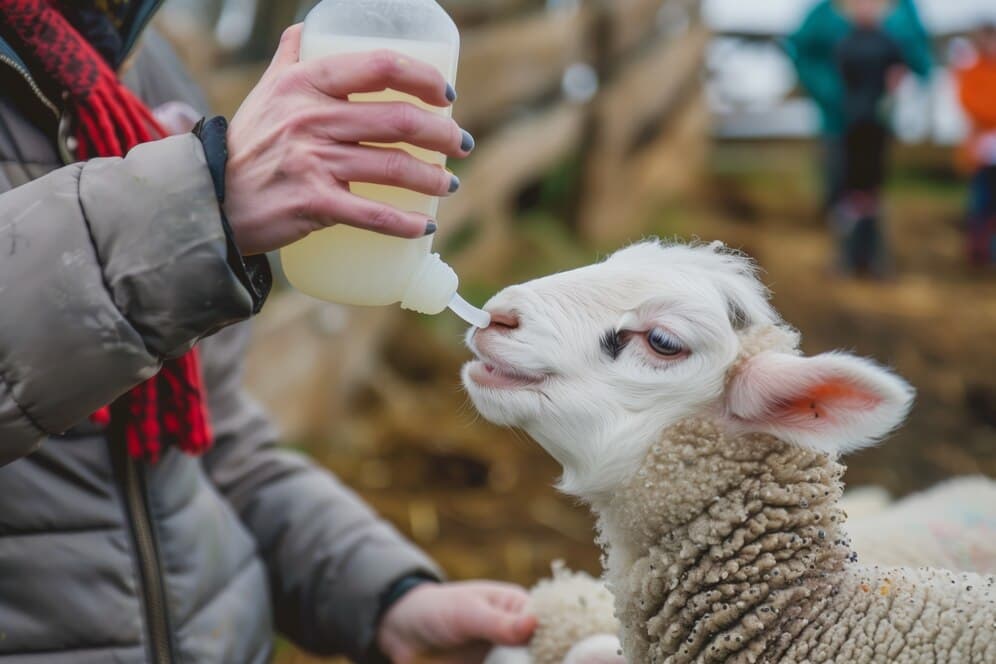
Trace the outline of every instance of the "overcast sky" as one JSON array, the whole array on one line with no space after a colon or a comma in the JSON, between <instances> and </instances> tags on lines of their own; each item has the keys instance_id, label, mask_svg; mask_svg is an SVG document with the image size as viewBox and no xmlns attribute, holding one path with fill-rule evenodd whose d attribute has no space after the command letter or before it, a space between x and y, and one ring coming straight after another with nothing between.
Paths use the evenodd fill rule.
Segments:
<instances>
[{"instance_id":1,"label":"overcast sky","mask_svg":"<svg viewBox=\"0 0 996 664\"><path fill-rule=\"evenodd\" d=\"M819 0L704 0L704 10L707 21L715 29L720 31L769 33L780 34L791 31L799 22L809 8ZM966 30L985 16L996 22L996 0L916 0L922 16L929 30L943 33Z\"/></svg>"}]
</instances>

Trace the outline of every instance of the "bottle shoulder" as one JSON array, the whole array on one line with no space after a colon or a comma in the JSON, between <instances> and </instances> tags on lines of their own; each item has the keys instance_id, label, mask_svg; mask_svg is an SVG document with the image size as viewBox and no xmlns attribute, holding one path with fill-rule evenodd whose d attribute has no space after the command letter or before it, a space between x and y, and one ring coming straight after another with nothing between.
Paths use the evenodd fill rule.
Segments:
<instances>
[{"instance_id":1,"label":"bottle shoulder","mask_svg":"<svg viewBox=\"0 0 996 664\"><path fill-rule=\"evenodd\" d=\"M345 35L349 36L436 42L459 46L459 32L455 24L443 8L434 0L323 0L310 11L304 22L305 32L326 35Z\"/></svg>"}]
</instances>

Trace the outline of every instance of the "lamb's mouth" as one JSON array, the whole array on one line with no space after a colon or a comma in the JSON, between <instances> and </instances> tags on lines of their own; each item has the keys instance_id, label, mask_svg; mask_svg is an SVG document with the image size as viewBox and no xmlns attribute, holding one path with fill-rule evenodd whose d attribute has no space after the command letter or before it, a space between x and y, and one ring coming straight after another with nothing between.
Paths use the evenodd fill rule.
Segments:
<instances>
[{"instance_id":1,"label":"lamb's mouth","mask_svg":"<svg viewBox=\"0 0 996 664\"><path fill-rule=\"evenodd\" d=\"M523 388L538 385L546 380L547 375L515 368L503 363L488 359L481 359L470 362L467 368L467 376L475 384L482 387L497 389L508 389Z\"/></svg>"}]
</instances>

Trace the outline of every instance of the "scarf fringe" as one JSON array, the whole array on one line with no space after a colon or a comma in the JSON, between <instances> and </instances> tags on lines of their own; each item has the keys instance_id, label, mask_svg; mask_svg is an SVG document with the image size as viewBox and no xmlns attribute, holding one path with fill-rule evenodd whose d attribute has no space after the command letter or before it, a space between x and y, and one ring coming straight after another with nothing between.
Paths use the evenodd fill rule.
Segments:
<instances>
[{"instance_id":1,"label":"scarf fringe","mask_svg":"<svg viewBox=\"0 0 996 664\"><path fill-rule=\"evenodd\" d=\"M116 79L102 72L90 94L83 100L78 102L75 111L78 123L77 137L79 141L78 158L84 160L96 157L124 155L130 147L167 136L168 132L161 127L147 107Z\"/></svg>"}]
</instances>

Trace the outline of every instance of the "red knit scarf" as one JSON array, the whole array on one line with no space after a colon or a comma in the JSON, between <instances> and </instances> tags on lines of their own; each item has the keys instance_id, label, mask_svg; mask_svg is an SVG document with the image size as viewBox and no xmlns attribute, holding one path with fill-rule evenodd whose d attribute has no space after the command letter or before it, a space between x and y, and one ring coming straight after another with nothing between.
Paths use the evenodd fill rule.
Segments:
<instances>
[{"instance_id":1,"label":"red knit scarf","mask_svg":"<svg viewBox=\"0 0 996 664\"><path fill-rule=\"evenodd\" d=\"M79 159L122 156L134 146L166 135L147 107L124 87L108 64L67 20L51 0L0 0L0 35L7 39L28 65L41 89L55 102L63 100L76 122ZM189 454L202 454L212 443L198 354L192 351L177 359L166 361L157 375L134 388L110 406L103 408L90 418L95 422L109 424L112 418L121 425L128 451L133 457L156 463L167 445L175 444Z\"/></svg>"}]
</instances>

